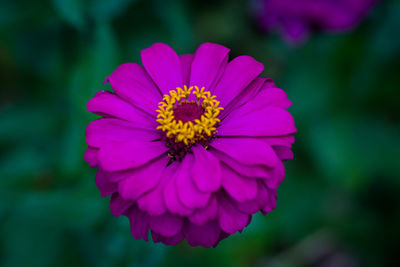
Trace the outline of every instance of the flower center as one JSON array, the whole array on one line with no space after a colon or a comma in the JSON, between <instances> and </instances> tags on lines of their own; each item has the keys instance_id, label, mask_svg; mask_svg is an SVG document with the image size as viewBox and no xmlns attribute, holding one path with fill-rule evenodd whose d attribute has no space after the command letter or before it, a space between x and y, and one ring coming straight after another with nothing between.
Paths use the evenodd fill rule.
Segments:
<instances>
[{"instance_id":1,"label":"flower center","mask_svg":"<svg viewBox=\"0 0 400 267\"><path fill-rule=\"evenodd\" d=\"M193 122L197 119L201 119L202 114L203 115L204 111L203 107L198 103L194 101L190 101L188 102L182 102L177 105L173 108L173 112L175 119L175 120L184 122L185 123L190 121Z\"/></svg>"},{"instance_id":2,"label":"flower center","mask_svg":"<svg viewBox=\"0 0 400 267\"><path fill-rule=\"evenodd\" d=\"M215 100L216 96L212 96L208 90L207 92L203 86L200 90L198 86L190 87L184 86L184 88L177 87L176 90L172 90L167 94L163 96L163 101L159 102L157 120L160 125L156 128L164 132L167 145L170 149L169 154L172 159L181 160L194 144L198 143L207 148L209 143L218 131L216 129L220 121L217 117L223 108L219 106L220 102Z\"/></svg>"}]
</instances>

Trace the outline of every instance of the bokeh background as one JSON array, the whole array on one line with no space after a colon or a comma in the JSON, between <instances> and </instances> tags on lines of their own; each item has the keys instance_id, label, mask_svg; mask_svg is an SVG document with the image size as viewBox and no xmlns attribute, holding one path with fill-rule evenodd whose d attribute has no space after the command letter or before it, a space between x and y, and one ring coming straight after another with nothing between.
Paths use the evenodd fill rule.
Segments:
<instances>
[{"instance_id":1,"label":"bokeh background","mask_svg":"<svg viewBox=\"0 0 400 267\"><path fill-rule=\"evenodd\" d=\"M400 1L382 0L355 29L341 34L317 33L301 46L287 45L277 34L268 34L260 30L253 15L250 0L199 0L193 1L135 0L54 0L50 1L2 0L0 7L0 266L399 266L400 208ZM102 199L94 183L95 172L83 160L85 145L84 128L97 116L86 113L86 102L99 90L111 88L102 85L104 78L123 62L140 62L140 51L155 42L166 42L179 53L193 53L198 45L207 41L220 43L232 49L232 56L247 54L266 64L263 77L272 77L278 86L284 89L294 104L289 111L294 115L298 130L294 147L295 159L286 163L287 175L278 192L279 198L276 210L266 216L256 215L248 228L224 241L215 249L193 248L184 243L172 247L136 240L131 236L127 217L114 218L109 212L109 198Z\"/></svg>"}]
</instances>

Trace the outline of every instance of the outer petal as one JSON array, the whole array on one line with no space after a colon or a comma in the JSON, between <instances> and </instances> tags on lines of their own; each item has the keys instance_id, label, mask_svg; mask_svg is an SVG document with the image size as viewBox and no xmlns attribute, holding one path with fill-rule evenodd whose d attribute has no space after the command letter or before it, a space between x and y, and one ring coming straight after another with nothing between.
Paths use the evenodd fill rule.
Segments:
<instances>
[{"instance_id":1,"label":"outer petal","mask_svg":"<svg viewBox=\"0 0 400 267\"><path fill-rule=\"evenodd\" d=\"M186 207L180 200L178 196L178 193L176 187L176 178L172 176L166 187L164 191L163 197L167 208L171 213L175 213L180 215L183 216L187 216L191 214L192 213L194 209Z\"/></svg>"},{"instance_id":2,"label":"outer petal","mask_svg":"<svg viewBox=\"0 0 400 267\"><path fill-rule=\"evenodd\" d=\"M147 112L152 115L156 115L155 108L162 97L160 93L157 88L148 75L140 65L133 63L126 63L119 66L111 75L106 78L105 82L110 82L112 88L118 95L132 104L137 107Z\"/></svg>"},{"instance_id":3,"label":"outer petal","mask_svg":"<svg viewBox=\"0 0 400 267\"><path fill-rule=\"evenodd\" d=\"M134 203L134 201L122 198L118 193L114 193L111 198L110 201L110 209L112 214L117 217L118 217L126 212L125 211L129 209Z\"/></svg>"},{"instance_id":4,"label":"outer petal","mask_svg":"<svg viewBox=\"0 0 400 267\"><path fill-rule=\"evenodd\" d=\"M232 201L228 197L223 194L219 194L218 197L219 206L218 215L218 221L220 226L223 231L229 234L233 234L243 229L247 224L249 220L249 216L241 212L237 209Z\"/></svg>"},{"instance_id":5,"label":"outer petal","mask_svg":"<svg viewBox=\"0 0 400 267\"><path fill-rule=\"evenodd\" d=\"M131 232L134 238L139 239L143 239L148 242L149 224L149 215L141 210L135 206L136 207L131 207L125 214L128 218L130 222Z\"/></svg>"},{"instance_id":6,"label":"outer petal","mask_svg":"<svg viewBox=\"0 0 400 267\"><path fill-rule=\"evenodd\" d=\"M280 160L278 163L272 171L271 176L268 178L264 180L266 185L270 188L276 190L277 190L278 186L281 184L284 179L285 175L285 168L282 162Z\"/></svg>"},{"instance_id":7,"label":"outer petal","mask_svg":"<svg viewBox=\"0 0 400 267\"><path fill-rule=\"evenodd\" d=\"M281 160L285 161L293 159L293 152L292 152L290 147L282 146L273 146L273 148L277 155Z\"/></svg>"},{"instance_id":8,"label":"outer petal","mask_svg":"<svg viewBox=\"0 0 400 267\"><path fill-rule=\"evenodd\" d=\"M218 136L274 136L287 135L296 132L296 130L293 117L285 110L280 108L268 106L261 109L248 112L242 113L240 109L233 111L226 119L221 122L221 125L218 129Z\"/></svg>"},{"instance_id":9,"label":"outer petal","mask_svg":"<svg viewBox=\"0 0 400 267\"><path fill-rule=\"evenodd\" d=\"M113 93L106 91L101 91L96 94L87 104L87 111L103 116L119 118L125 120L135 123L138 127L143 128L156 128L157 124L155 118L147 113L137 108L121 99L120 97Z\"/></svg>"},{"instance_id":10,"label":"outer petal","mask_svg":"<svg viewBox=\"0 0 400 267\"><path fill-rule=\"evenodd\" d=\"M231 235L223 231L221 231L220 235L217 241L213 246L214 248L223 240L230 236Z\"/></svg>"},{"instance_id":11,"label":"outer petal","mask_svg":"<svg viewBox=\"0 0 400 267\"><path fill-rule=\"evenodd\" d=\"M101 166L104 170L111 171L118 171L127 169L136 168L147 163L161 155L166 152L166 147L160 141L150 142L137 141L131 140L133 141L122 143L108 143L101 147L98 154L99 161Z\"/></svg>"},{"instance_id":12,"label":"outer petal","mask_svg":"<svg viewBox=\"0 0 400 267\"><path fill-rule=\"evenodd\" d=\"M213 195L210 199L208 204L203 208L197 209L189 216L189 220L193 223L197 224L198 225L202 225L209 221L216 219L217 215L218 205L216 197Z\"/></svg>"},{"instance_id":13,"label":"outer petal","mask_svg":"<svg viewBox=\"0 0 400 267\"><path fill-rule=\"evenodd\" d=\"M269 145L262 141L254 139L248 138L220 138L213 141L210 145L214 148L226 154L242 164L251 165L266 165L272 167L276 165L279 160L273 150Z\"/></svg>"},{"instance_id":14,"label":"outer petal","mask_svg":"<svg viewBox=\"0 0 400 267\"><path fill-rule=\"evenodd\" d=\"M264 89L253 99L256 102L251 102L256 106L257 106L257 102L262 106L270 105L273 106L279 107L285 109L289 108L292 104L290 100L288 99L287 95L282 89L278 88L270 88ZM260 99L260 102L256 100Z\"/></svg>"},{"instance_id":15,"label":"outer petal","mask_svg":"<svg viewBox=\"0 0 400 267\"><path fill-rule=\"evenodd\" d=\"M183 79L183 83L186 85L189 85L190 83L190 79L192 60L193 62L194 55L190 54L185 54L187 55L183 55L179 56L180 61L182 68Z\"/></svg>"},{"instance_id":16,"label":"outer petal","mask_svg":"<svg viewBox=\"0 0 400 267\"><path fill-rule=\"evenodd\" d=\"M276 200L277 196L276 192L272 190L268 190L269 199L268 203L264 206L262 211L263 211L264 214L270 212L272 212L276 207Z\"/></svg>"},{"instance_id":17,"label":"outer petal","mask_svg":"<svg viewBox=\"0 0 400 267\"><path fill-rule=\"evenodd\" d=\"M215 221L206 223L205 225L196 225L192 223L186 223L184 229L184 234L189 245L194 246L202 246L208 248L212 247L217 241L220 235L220 229L218 223Z\"/></svg>"},{"instance_id":18,"label":"outer petal","mask_svg":"<svg viewBox=\"0 0 400 267\"><path fill-rule=\"evenodd\" d=\"M263 65L252 58L248 56L239 56L231 61L226 68L224 73L221 79L217 85L214 92L220 102L222 107L226 106L260 74L263 70Z\"/></svg>"},{"instance_id":19,"label":"outer petal","mask_svg":"<svg viewBox=\"0 0 400 267\"><path fill-rule=\"evenodd\" d=\"M158 216L150 216L150 226L151 230L161 235L166 237L170 237L174 236L180 232L181 232L183 225L183 221L182 217L167 212L162 215Z\"/></svg>"},{"instance_id":20,"label":"outer petal","mask_svg":"<svg viewBox=\"0 0 400 267\"><path fill-rule=\"evenodd\" d=\"M191 69L190 84L192 86L199 86L200 88L204 86L208 91L215 80L218 76L230 50L223 46L217 44L209 43L205 43L200 45L195 54Z\"/></svg>"},{"instance_id":21,"label":"outer petal","mask_svg":"<svg viewBox=\"0 0 400 267\"><path fill-rule=\"evenodd\" d=\"M275 145L282 146L291 147L295 140L294 136L292 135L285 135L281 136L277 136L265 137L258 138L256 139L261 139L264 141L265 141L272 146L277 146Z\"/></svg>"},{"instance_id":22,"label":"outer petal","mask_svg":"<svg viewBox=\"0 0 400 267\"><path fill-rule=\"evenodd\" d=\"M180 164L176 177L176 187L179 199L185 206L190 208L203 207L207 204L210 197L210 193L201 192L196 188L191 176L191 173L193 169L194 156L188 153Z\"/></svg>"},{"instance_id":23,"label":"outer petal","mask_svg":"<svg viewBox=\"0 0 400 267\"><path fill-rule=\"evenodd\" d=\"M117 183L125 179L126 179L132 175L133 170L129 169L131 170L117 171L118 172L110 171L105 171L103 170L106 175L107 175L107 179L111 182Z\"/></svg>"},{"instance_id":24,"label":"outer petal","mask_svg":"<svg viewBox=\"0 0 400 267\"><path fill-rule=\"evenodd\" d=\"M240 211L243 213L251 215L257 213L260 209L258 204L256 200L257 199L252 199L254 200L248 200L243 202L239 202L236 204L239 211Z\"/></svg>"},{"instance_id":25,"label":"outer petal","mask_svg":"<svg viewBox=\"0 0 400 267\"><path fill-rule=\"evenodd\" d=\"M221 112L220 118L223 118L230 114L232 111L242 106L253 99L259 92L263 86L263 85L269 80L264 78L258 77L256 77L241 93L237 96L226 106L224 108Z\"/></svg>"},{"instance_id":26,"label":"outer petal","mask_svg":"<svg viewBox=\"0 0 400 267\"><path fill-rule=\"evenodd\" d=\"M180 232L174 236L170 237L166 237L158 234L154 232L152 232L152 237L154 242L157 243L161 242L162 243L166 245L175 245L181 242L184 238L183 232Z\"/></svg>"},{"instance_id":27,"label":"outer petal","mask_svg":"<svg viewBox=\"0 0 400 267\"><path fill-rule=\"evenodd\" d=\"M234 199L239 202L243 202L244 201L253 199L256 197L258 188L257 187L257 181L254 179L249 179L239 175L226 165L221 163L222 171L222 184L227 193Z\"/></svg>"},{"instance_id":28,"label":"outer petal","mask_svg":"<svg viewBox=\"0 0 400 267\"><path fill-rule=\"evenodd\" d=\"M282 89L276 88L268 88L262 90L254 97L244 105L236 110L241 114L245 114L254 112L262 109L269 106L274 107L278 107L284 109L289 108L292 104L287 97L286 93Z\"/></svg>"},{"instance_id":29,"label":"outer petal","mask_svg":"<svg viewBox=\"0 0 400 267\"><path fill-rule=\"evenodd\" d=\"M84 160L90 164L88 165L92 168L96 168L98 164L98 156L97 158L98 149L94 148L89 146L85 151L84 156Z\"/></svg>"},{"instance_id":30,"label":"outer petal","mask_svg":"<svg viewBox=\"0 0 400 267\"><path fill-rule=\"evenodd\" d=\"M174 90L178 87L183 87L183 78L182 67L178 56L172 48L165 44L161 43L156 43L149 48L142 50L141 53L142 62L146 70L153 80L157 85L163 94L168 94L169 90Z\"/></svg>"},{"instance_id":31,"label":"outer petal","mask_svg":"<svg viewBox=\"0 0 400 267\"><path fill-rule=\"evenodd\" d=\"M139 128L134 124L130 122L124 121L118 119L108 118L101 118L90 123L87 127L85 132L86 138L88 145L93 147L98 148L108 143L119 142L128 142L132 140L139 140L145 142L150 142L159 139L160 135L156 131L152 129L147 129Z\"/></svg>"},{"instance_id":32,"label":"outer petal","mask_svg":"<svg viewBox=\"0 0 400 267\"><path fill-rule=\"evenodd\" d=\"M266 167L265 165L245 165L237 161L223 153L217 150L214 149L209 151L216 156L216 157L220 159L221 163L223 162L233 170L242 176L246 176L248 178L265 178L270 176L271 174L271 169Z\"/></svg>"},{"instance_id":33,"label":"outer petal","mask_svg":"<svg viewBox=\"0 0 400 267\"><path fill-rule=\"evenodd\" d=\"M261 210L269 203L270 199L270 194L267 187L265 186L261 180L257 180L258 186L257 197L254 199L236 203L237 204L237 208L242 212L248 214L254 214L259 211Z\"/></svg>"},{"instance_id":34,"label":"outer petal","mask_svg":"<svg viewBox=\"0 0 400 267\"><path fill-rule=\"evenodd\" d=\"M264 186L259 186L259 191L258 196L256 200L258 205L260 209L264 214L267 212L271 212L276 207L276 203L275 199L276 195L275 191L268 188Z\"/></svg>"},{"instance_id":35,"label":"outer petal","mask_svg":"<svg viewBox=\"0 0 400 267\"><path fill-rule=\"evenodd\" d=\"M193 180L199 190L206 192L214 192L220 188L221 182L221 169L219 160L209 152L201 146L196 146L192 148L195 159L192 172L191 172Z\"/></svg>"},{"instance_id":36,"label":"outer petal","mask_svg":"<svg viewBox=\"0 0 400 267\"><path fill-rule=\"evenodd\" d=\"M96 185L100 191L102 197L105 197L116 192L117 192L117 184L115 183L110 182L106 175L103 171L99 169L96 174L95 181Z\"/></svg>"},{"instance_id":37,"label":"outer petal","mask_svg":"<svg viewBox=\"0 0 400 267\"><path fill-rule=\"evenodd\" d=\"M162 175L167 165L169 159L165 156L162 156L145 165L134 170L130 171L129 176L125 179L119 182L118 186L118 190L121 195L125 198L129 199L136 200L145 193L152 189L159 184Z\"/></svg>"},{"instance_id":38,"label":"outer petal","mask_svg":"<svg viewBox=\"0 0 400 267\"><path fill-rule=\"evenodd\" d=\"M139 208L147 212L152 215L160 215L166 212L166 203L163 196L167 183L171 181L176 170L176 166L173 164L165 168L164 168L163 172L161 176L161 180L158 185L152 190L146 193L146 194L139 198L138 203Z\"/></svg>"}]
</instances>

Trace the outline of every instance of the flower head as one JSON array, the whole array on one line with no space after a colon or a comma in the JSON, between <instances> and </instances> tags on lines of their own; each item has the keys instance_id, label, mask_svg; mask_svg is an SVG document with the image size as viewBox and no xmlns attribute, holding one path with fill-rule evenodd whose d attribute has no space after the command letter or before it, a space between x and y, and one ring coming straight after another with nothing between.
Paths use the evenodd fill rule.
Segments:
<instances>
[{"instance_id":1,"label":"flower head","mask_svg":"<svg viewBox=\"0 0 400 267\"><path fill-rule=\"evenodd\" d=\"M249 56L240 56L228 62L229 49L216 44L206 43L200 46L194 54L178 56L168 45L158 43L142 51L141 55L144 68L137 64L127 63L118 67L105 81L110 83L114 92L100 91L88 103L88 110L103 117L90 123L86 130L86 139L89 146L84 157L91 167L97 168L96 183L102 196L111 195L111 212L116 216L125 215L130 219L132 235L136 238L147 240L150 231L154 242L161 242L168 245L176 244L185 239L191 246L215 247L222 239L243 229L250 223L252 215L260 211L265 214L275 208L277 187L284 179L285 171L282 161L293 158L291 147L294 141L293 133L296 131L292 117L286 110L291 104L283 90L277 88L271 79L257 77L263 70L263 65Z\"/></svg>"},{"instance_id":2,"label":"flower head","mask_svg":"<svg viewBox=\"0 0 400 267\"><path fill-rule=\"evenodd\" d=\"M332 32L339 32L349 30L356 26L371 8L378 0L287 0L260 0L262 7L259 14L261 26L268 30L277 30L281 31L286 39L293 43L299 43L307 39L307 37L314 29Z\"/></svg>"}]
</instances>

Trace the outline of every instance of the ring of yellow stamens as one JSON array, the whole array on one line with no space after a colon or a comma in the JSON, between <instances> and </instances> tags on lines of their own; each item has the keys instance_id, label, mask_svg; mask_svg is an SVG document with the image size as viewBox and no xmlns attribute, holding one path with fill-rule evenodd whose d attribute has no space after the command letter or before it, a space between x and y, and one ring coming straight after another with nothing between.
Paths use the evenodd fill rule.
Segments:
<instances>
[{"instance_id":1,"label":"ring of yellow stamens","mask_svg":"<svg viewBox=\"0 0 400 267\"><path fill-rule=\"evenodd\" d=\"M167 138L174 138L177 143L182 142L186 145L190 145L216 134L216 127L219 122L218 116L223 108L219 106L220 102L216 100L216 96L211 94L209 91L205 91L204 86L200 89L196 86L188 87L185 85L183 89L179 87L174 90L169 91L169 95L163 95L163 101L159 102L157 120L156 120L160 125L156 128L161 130L165 133ZM204 112L198 120L183 122L175 119L174 110L178 105L185 103L192 103L193 101L202 107ZM192 101L188 101L191 94L195 96L196 100Z\"/></svg>"}]
</instances>

